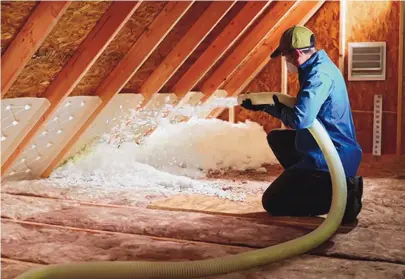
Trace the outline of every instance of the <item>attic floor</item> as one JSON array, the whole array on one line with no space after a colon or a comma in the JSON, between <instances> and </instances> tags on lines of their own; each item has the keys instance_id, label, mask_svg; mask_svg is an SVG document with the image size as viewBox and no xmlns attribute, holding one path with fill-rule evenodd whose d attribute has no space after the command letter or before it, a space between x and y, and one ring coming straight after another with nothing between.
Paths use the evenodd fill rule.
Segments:
<instances>
[{"instance_id":1,"label":"attic floor","mask_svg":"<svg viewBox=\"0 0 405 279\"><path fill-rule=\"evenodd\" d=\"M239 202L204 196L182 196L166 197L139 192L121 191L115 194L87 192L76 188L68 189L58 188L40 181L2 184L2 279L13 278L34 266L65 262L101 260L148 260L171 261L204 259L239 253L280 243L308 233L321 223L322 218L271 218L260 208L261 193L282 169L272 166L267 173L232 172L224 174L211 174L209 179L229 180L230 191L251 190L245 201ZM260 268L210 278L242 278L246 279L271 278L405 278L405 158L387 157L376 159L369 156L364 159L360 172L365 178L363 208L357 224L343 227L328 241L309 253Z\"/></svg>"}]
</instances>

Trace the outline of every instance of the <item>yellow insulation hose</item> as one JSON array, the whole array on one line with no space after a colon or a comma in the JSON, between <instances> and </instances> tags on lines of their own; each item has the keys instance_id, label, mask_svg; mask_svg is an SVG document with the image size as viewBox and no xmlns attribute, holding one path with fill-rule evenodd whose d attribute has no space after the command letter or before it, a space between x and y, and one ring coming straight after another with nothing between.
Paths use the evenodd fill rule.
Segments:
<instances>
[{"instance_id":1,"label":"yellow insulation hose","mask_svg":"<svg viewBox=\"0 0 405 279\"><path fill-rule=\"evenodd\" d=\"M323 243L334 234L340 225L345 211L347 195L345 173L339 157L335 148L326 131L316 119L309 130L317 142L325 157L331 176L333 188L332 197L332 202L329 214L322 224L315 230L301 237L269 247L233 255L203 260L177 262L131 261L97 262L71 263L50 265L30 270L15 278L17 279L125 279L142 279L163 278L167 279L192 278L200 278L234 272L257 267L305 253ZM283 102L290 106L287 102Z\"/></svg>"}]
</instances>

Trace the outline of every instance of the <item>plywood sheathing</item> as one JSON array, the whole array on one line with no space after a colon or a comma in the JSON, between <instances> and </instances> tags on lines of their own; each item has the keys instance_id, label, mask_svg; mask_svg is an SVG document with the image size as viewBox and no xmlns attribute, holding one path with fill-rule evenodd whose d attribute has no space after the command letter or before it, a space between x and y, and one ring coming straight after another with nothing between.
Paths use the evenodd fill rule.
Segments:
<instances>
[{"instance_id":1,"label":"plywood sheathing","mask_svg":"<svg viewBox=\"0 0 405 279\"><path fill-rule=\"evenodd\" d=\"M37 1L1 1L1 56L6 51L11 42L22 28L34 10L37 6L39 2Z\"/></svg>"},{"instance_id":2,"label":"plywood sheathing","mask_svg":"<svg viewBox=\"0 0 405 279\"><path fill-rule=\"evenodd\" d=\"M236 42L233 46L226 51L226 52L215 64L207 73L197 84L193 90L198 91L202 91L203 87L207 82L217 71L224 63L224 62L228 60L238 47L240 47L241 43L245 41L247 36L252 36L252 33L257 26L262 22L263 18L270 13L271 13L275 6L280 6L285 5L286 9L294 4L293 2L285 1L273 1L264 11L259 17L257 17L253 23L248 28L245 32ZM217 89L223 89L224 86L221 86ZM280 4L280 2L285 2L285 4ZM227 77L223 78L226 79Z\"/></svg>"},{"instance_id":3,"label":"plywood sheathing","mask_svg":"<svg viewBox=\"0 0 405 279\"><path fill-rule=\"evenodd\" d=\"M339 62L339 26L339 18L340 6L339 1L326 1L323 5L313 16L305 25L315 33L316 39L316 45L317 49L323 49L337 66ZM296 96L299 90L298 73L289 73L288 76L287 91L289 95ZM279 61L282 58L278 58Z\"/></svg>"},{"instance_id":4,"label":"plywood sheathing","mask_svg":"<svg viewBox=\"0 0 405 279\"><path fill-rule=\"evenodd\" d=\"M198 18L206 9L211 3L206 1L196 1L192 6L187 12L180 20L173 29L159 45L157 49L152 53L142 66L128 82L123 89L122 92L140 92L140 88L147 79L176 45L188 30Z\"/></svg>"},{"instance_id":5,"label":"plywood sheathing","mask_svg":"<svg viewBox=\"0 0 405 279\"><path fill-rule=\"evenodd\" d=\"M44 1L39 4L31 14L29 18L8 47L6 53L5 51L1 58L1 97L5 96L10 88L24 68L55 26L68 7L72 3L69 1L62 1L50 2Z\"/></svg>"},{"instance_id":6,"label":"plywood sheathing","mask_svg":"<svg viewBox=\"0 0 405 279\"><path fill-rule=\"evenodd\" d=\"M397 97L398 59L398 55L399 37L398 39L400 1L375 1L371 2L348 1L347 6L347 29L346 27L347 42L363 42L384 41L387 45L387 54L386 81L364 81L348 82L348 88L351 102L353 110L373 111L374 94L383 94L383 110L386 111L396 112ZM347 78L347 61L348 50L346 50L345 69L345 78Z\"/></svg>"},{"instance_id":7,"label":"plywood sheathing","mask_svg":"<svg viewBox=\"0 0 405 279\"><path fill-rule=\"evenodd\" d=\"M21 73L6 95L5 98L18 97L39 97L46 89L75 51L110 5L110 1L89 2L75 1L69 7L58 23Z\"/></svg>"},{"instance_id":8,"label":"plywood sheathing","mask_svg":"<svg viewBox=\"0 0 405 279\"><path fill-rule=\"evenodd\" d=\"M382 41L386 42L387 51L386 70L386 80L382 81L347 81L347 62L348 51L346 47L345 73L351 106L354 111L353 116L355 122L358 141L362 147L364 152L371 153L372 148L372 130L374 102L374 94L383 94L383 117L382 154L394 154L396 151L396 123L398 74L399 20L400 1L379 1L370 3L366 2L352 1L348 1L347 6L346 34L347 38L346 42L363 42Z\"/></svg>"},{"instance_id":9,"label":"plywood sheathing","mask_svg":"<svg viewBox=\"0 0 405 279\"><path fill-rule=\"evenodd\" d=\"M160 91L163 92L172 92L173 87L181 77L194 63L200 56L210 45L223 30L241 10L245 6L247 2L237 2L226 14L201 43L199 45L193 52L189 57L169 80L166 84Z\"/></svg>"},{"instance_id":10,"label":"plywood sheathing","mask_svg":"<svg viewBox=\"0 0 405 279\"><path fill-rule=\"evenodd\" d=\"M128 21L120 32L109 45L97 61L77 86L71 94L71 96L80 95L94 95L98 87L129 50L133 44L141 35L145 31L156 16L163 8L167 2L163 1L146 1L141 4L129 21Z\"/></svg>"}]
</instances>

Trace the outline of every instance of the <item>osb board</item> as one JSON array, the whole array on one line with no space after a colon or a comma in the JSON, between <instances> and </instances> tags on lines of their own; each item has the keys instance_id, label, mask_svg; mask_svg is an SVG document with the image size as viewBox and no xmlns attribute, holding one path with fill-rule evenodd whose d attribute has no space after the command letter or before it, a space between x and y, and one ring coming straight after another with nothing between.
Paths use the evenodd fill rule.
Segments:
<instances>
[{"instance_id":1,"label":"osb board","mask_svg":"<svg viewBox=\"0 0 405 279\"><path fill-rule=\"evenodd\" d=\"M354 125L355 125L357 141L358 141L362 148L364 153L372 153L373 133L373 113L353 112ZM382 146L381 150L382 154L395 154L396 150L396 128L397 118L396 114L392 113L383 113L382 120Z\"/></svg>"},{"instance_id":2,"label":"osb board","mask_svg":"<svg viewBox=\"0 0 405 279\"><path fill-rule=\"evenodd\" d=\"M45 90L72 55L112 2L108 1L73 1L44 42L23 70L11 88L10 88L5 97L9 98L14 97L39 97Z\"/></svg>"},{"instance_id":3,"label":"osb board","mask_svg":"<svg viewBox=\"0 0 405 279\"><path fill-rule=\"evenodd\" d=\"M129 92L140 92L140 88L142 85L152 73L160 64L181 39L198 18L205 10L209 6L211 2L205 1L196 1L192 6L186 13L177 23L174 27L160 44L135 74L127 83L122 91Z\"/></svg>"},{"instance_id":4,"label":"osb board","mask_svg":"<svg viewBox=\"0 0 405 279\"><path fill-rule=\"evenodd\" d=\"M18 33L22 28L38 4L38 1L1 1L1 55L3 55L12 41Z\"/></svg>"},{"instance_id":5,"label":"osb board","mask_svg":"<svg viewBox=\"0 0 405 279\"><path fill-rule=\"evenodd\" d=\"M252 92L281 92L281 59L270 59L266 66L263 69L244 91L247 93Z\"/></svg>"},{"instance_id":6,"label":"osb board","mask_svg":"<svg viewBox=\"0 0 405 279\"><path fill-rule=\"evenodd\" d=\"M326 1L322 6L309 20L305 25L314 32L316 39L316 45L317 49L323 49L328 55L335 64L338 65L339 57L339 35L340 37L339 28L339 20L340 10L339 5L340 5L339 1ZM299 90L298 75L297 73L288 73L287 91L289 95L296 96Z\"/></svg>"},{"instance_id":7,"label":"osb board","mask_svg":"<svg viewBox=\"0 0 405 279\"><path fill-rule=\"evenodd\" d=\"M212 43L216 38L241 10L245 6L247 2L237 2L225 15L193 52L189 57L166 84L161 91L164 92L172 92L172 89L177 82L187 71L204 52Z\"/></svg>"},{"instance_id":8,"label":"osb board","mask_svg":"<svg viewBox=\"0 0 405 279\"><path fill-rule=\"evenodd\" d=\"M150 24L162 9L163 9L167 2L163 1L146 1L141 4L119 33L112 41L74 90L71 94L71 96L82 95L94 95L97 88L119 62L125 55L136 41Z\"/></svg>"},{"instance_id":9,"label":"osb board","mask_svg":"<svg viewBox=\"0 0 405 279\"><path fill-rule=\"evenodd\" d=\"M367 1L348 1L347 6L346 32L347 38L347 42L363 42L382 41L386 42L387 54L386 81L352 81L347 83L351 104L353 109L369 111L373 111L374 94L383 94L383 110L388 111L397 111L398 64L398 53L399 41L398 37L399 19L399 9L400 1L375 1L371 2ZM345 71L345 77L347 80L348 70L348 52L346 46Z\"/></svg>"},{"instance_id":10,"label":"osb board","mask_svg":"<svg viewBox=\"0 0 405 279\"><path fill-rule=\"evenodd\" d=\"M208 79L226 60L234 51L238 46L252 31L260 22L266 14L268 14L274 6L276 4L273 2L263 11L247 29L242 36L240 36L233 46L228 49L225 53L215 64L205 75L197 84L193 89L193 90L198 91L200 91L203 85ZM223 85L222 87L219 88L223 88ZM280 2L282 1L277 1Z\"/></svg>"}]
</instances>

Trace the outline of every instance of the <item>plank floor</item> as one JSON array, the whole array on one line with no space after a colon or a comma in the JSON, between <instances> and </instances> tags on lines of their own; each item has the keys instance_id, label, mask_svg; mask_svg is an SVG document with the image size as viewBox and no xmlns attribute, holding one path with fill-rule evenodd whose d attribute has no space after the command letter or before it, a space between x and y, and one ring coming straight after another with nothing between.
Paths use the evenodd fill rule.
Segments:
<instances>
[{"instance_id":1,"label":"plank floor","mask_svg":"<svg viewBox=\"0 0 405 279\"><path fill-rule=\"evenodd\" d=\"M270 218L260 207L261 194L281 170L276 166L271 166L266 173L243 173L211 174L209 179L222 180L229 184L229 190L236 193L248 190L246 201L239 202L204 196L179 196L165 197L155 193L124 190L113 192L96 192L92 189L57 187L45 181L28 181L2 184L2 278L12 278L33 267L54 263L101 260L106 261L123 260L127 261L136 260L169 261L206 259L241 253L274 245L303 235L318 227L324 218ZM257 279L262 278L405 278L405 158L382 158L365 160L360 171L365 178L363 208L357 224L342 226L334 236L319 247L303 255L250 270L212 277L216 279L235 278Z\"/></svg>"}]
</instances>

